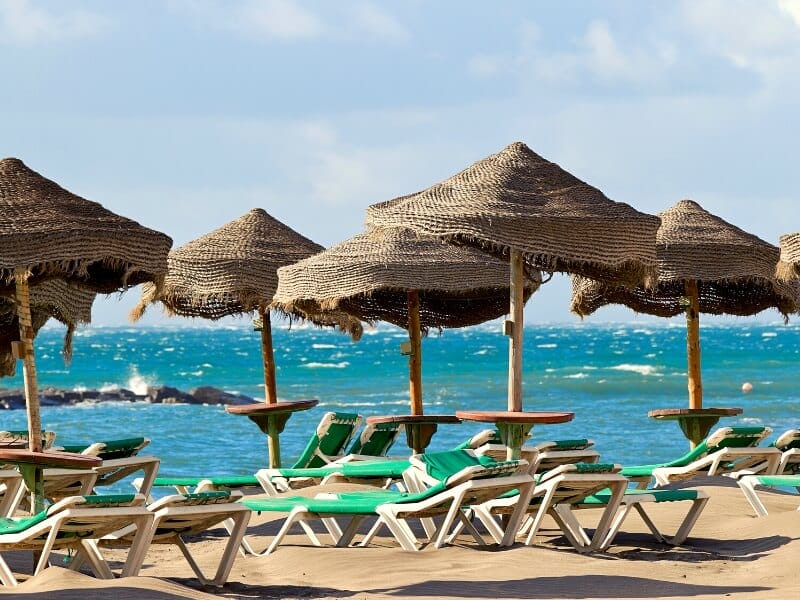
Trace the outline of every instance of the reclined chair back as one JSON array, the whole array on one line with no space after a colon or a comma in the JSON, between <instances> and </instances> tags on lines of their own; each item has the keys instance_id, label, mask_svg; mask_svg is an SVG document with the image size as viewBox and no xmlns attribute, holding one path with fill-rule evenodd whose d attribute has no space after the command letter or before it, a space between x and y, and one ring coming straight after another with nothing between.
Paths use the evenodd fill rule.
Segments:
<instances>
[{"instance_id":1,"label":"reclined chair back","mask_svg":"<svg viewBox=\"0 0 800 600\"><path fill-rule=\"evenodd\" d=\"M360 426L362 419L360 415L353 413L342 413L328 412L322 418L302 453L292 468L301 468L320 467L342 456L344 449L350 441L356 430Z\"/></svg>"},{"instance_id":2,"label":"reclined chair back","mask_svg":"<svg viewBox=\"0 0 800 600\"><path fill-rule=\"evenodd\" d=\"M680 467L685 466L705 456L722 448L744 448L756 446L772 433L772 429L768 427L754 426L752 427L723 427L716 430L695 448L684 456L659 466L670 467Z\"/></svg>"},{"instance_id":3,"label":"reclined chair back","mask_svg":"<svg viewBox=\"0 0 800 600\"><path fill-rule=\"evenodd\" d=\"M795 475L800 474L800 429L791 429L780 435L773 444L776 448L782 452L782 456L777 473L785 475Z\"/></svg>"},{"instance_id":4,"label":"reclined chair back","mask_svg":"<svg viewBox=\"0 0 800 600\"><path fill-rule=\"evenodd\" d=\"M381 423L377 424L367 424L362 432L353 442L346 454L380 457L386 456L389 450L394 444L402 432L404 428L403 424L397 423Z\"/></svg>"},{"instance_id":5,"label":"reclined chair back","mask_svg":"<svg viewBox=\"0 0 800 600\"><path fill-rule=\"evenodd\" d=\"M139 437L129 438L96 442L89 445L62 445L63 451L95 456L104 460L108 460L122 458L128 458L135 455L150 443L149 438Z\"/></svg>"}]
</instances>

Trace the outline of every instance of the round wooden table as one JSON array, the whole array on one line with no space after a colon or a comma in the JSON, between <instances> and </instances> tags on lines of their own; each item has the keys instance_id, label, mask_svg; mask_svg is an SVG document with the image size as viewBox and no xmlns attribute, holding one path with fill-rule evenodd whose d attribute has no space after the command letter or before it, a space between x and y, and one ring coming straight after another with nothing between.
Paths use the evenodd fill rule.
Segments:
<instances>
[{"instance_id":1,"label":"round wooden table","mask_svg":"<svg viewBox=\"0 0 800 600\"><path fill-rule=\"evenodd\" d=\"M277 468L281 467L280 450L278 437L292 413L307 410L316 406L320 402L314 398L310 400L282 401L271 403L262 402L242 405L229 405L224 409L230 414L246 416L258 426L264 434L268 436L270 449L269 456L270 468Z\"/></svg>"},{"instance_id":2,"label":"round wooden table","mask_svg":"<svg viewBox=\"0 0 800 600\"><path fill-rule=\"evenodd\" d=\"M574 413L570 412L534 411L480 411L465 410L456 412L456 416L463 420L491 423L495 424L500 434L501 442L507 446L507 459L512 460L519 459L524 439L535 424L555 424L569 422L574 418Z\"/></svg>"},{"instance_id":3,"label":"round wooden table","mask_svg":"<svg viewBox=\"0 0 800 600\"><path fill-rule=\"evenodd\" d=\"M744 409L728 407L724 408L705 407L701 408L679 408L657 409L649 411L647 416L660 420L672 420L677 421L686 438L691 442L691 448L695 447L705 439L714 425L723 417L735 416L742 413Z\"/></svg>"},{"instance_id":4,"label":"round wooden table","mask_svg":"<svg viewBox=\"0 0 800 600\"><path fill-rule=\"evenodd\" d=\"M366 420L368 424L400 423L404 425L408 446L417 454L423 453L429 444L433 435L437 430L439 424L457 424L462 421L456 416L439 414L429 415L408 415L369 416Z\"/></svg>"},{"instance_id":5,"label":"round wooden table","mask_svg":"<svg viewBox=\"0 0 800 600\"><path fill-rule=\"evenodd\" d=\"M103 461L99 457L56 451L47 451L37 452L27 449L19 449L0 447L0 463L13 464L17 465L26 485L31 492L31 510L33 515L44 509L43 478L44 468L90 469L101 465Z\"/></svg>"}]
</instances>

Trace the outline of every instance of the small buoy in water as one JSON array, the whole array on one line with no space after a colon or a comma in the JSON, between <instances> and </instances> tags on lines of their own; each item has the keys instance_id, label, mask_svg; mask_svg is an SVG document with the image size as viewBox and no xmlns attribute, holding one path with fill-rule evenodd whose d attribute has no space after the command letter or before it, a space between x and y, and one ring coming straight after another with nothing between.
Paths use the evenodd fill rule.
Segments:
<instances>
[{"instance_id":1,"label":"small buoy in water","mask_svg":"<svg viewBox=\"0 0 800 600\"><path fill-rule=\"evenodd\" d=\"M746 382L741 385L742 392L747 393L752 392L753 388L752 384L750 382Z\"/></svg>"}]
</instances>

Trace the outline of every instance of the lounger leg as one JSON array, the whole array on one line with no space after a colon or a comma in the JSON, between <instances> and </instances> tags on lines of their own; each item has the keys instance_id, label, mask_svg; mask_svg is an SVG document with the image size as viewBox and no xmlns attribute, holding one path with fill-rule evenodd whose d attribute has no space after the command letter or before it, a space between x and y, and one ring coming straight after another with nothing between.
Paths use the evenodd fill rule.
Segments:
<instances>
[{"instance_id":1,"label":"lounger leg","mask_svg":"<svg viewBox=\"0 0 800 600\"><path fill-rule=\"evenodd\" d=\"M265 556L275 551L275 550L285 537L293 524L297 521L304 530L307 535L315 546L323 546L311 528L303 521L308 515L307 510L303 507L295 507L289 514L286 520L266 550L258 554L258 556Z\"/></svg>"},{"instance_id":2,"label":"lounger leg","mask_svg":"<svg viewBox=\"0 0 800 600\"><path fill-rule=\"evenodd\" d=\"M768 510L761 499L756 492L755 487L757 484L757 480L752 477L746 477L738 480L738 484L742 491L758 517L762 517L767 516Z\"/></svg>"},{"instance_id":3,"label":"lounger leg","mask_svg":"<svg viewBox=\"0 0 800 600\"><path fill-rule=\"evenodd\" d=\"M700 515L704 509L709 499L707 496L705 497L698 497L693 503L687 515L673 538L669 542L674 545L681 545L685 541Z\"/></svg>"},{"instance_id":4,"label":"lounger leg","mask_svg":"<svg viewBox=\"0 0 800 600\"><path fill-rule=\"evenodd\" d=\"M49 557L55 543L61 522L57 522L51 529L41 550L38 562L33 573L34 576L38 575L40 572L48 566Z\"/></svg>"},{"instance_id":5,"label":"lounger leg","mask_svg":"<svg viewBox=\"0 0 800 600\"><path fill-rule=\"evenodd\" d=\"M592 539L591 545L592 549L601 550L613 521L627 489L627 482L621 481L612 487L612 494L598 524Z\"/></svg>"},{"instance_id":6,"label":"lounger leg","mask_svg":"<svg viewBox=\"0 0 800 600\"><path fill-rule=\"evenodd\" d=\"M13 573L4 559L0 555L0 581L4 586L11 587L17 586L18 582L14 576Z\"/></svg>"},{"instance_id":7,"label":"lounger leg","mask_svg":"<svg viewBox=\"0 0 800 600\"><path fill-rule=\"evenodd\" d=\"M503 542L504 532L496 519L486 507L480 505L472 507L474 514L481 522L487 530L495 543L500 544Z\"/></svg>"},{"instance_id":8,"label":"lounger leg","mask_svg":"<svg viewBox=\"0 0 800 600\"><path fill-rule=\"evenodd\" d=\"M568 505L556 505L551 514L556 520L559 526L571 543L570 536L579 544L576 547L586 547L591 545L592 541L588 536L572 510ZM570 535L565 532L569 529Z\"/></svg>"},{"instance_id":9,"label":"lounger leg","mask_svg":"<svg viewBox=\"0 0 800 600\"><path fill-rule=\"evenodd\" d=\"M88 561L96 577L100 579L113 579L114 575L99 550L94 540L82 540L80 553L78 556ZM72 560L69 567L72 570L77 570L83 562L82 560Z\"/></svg>"},{"instance_id":10,"label":"lounger leg","mask_svg":"<svg viewBox=\"0 0 800 600\"><path fill-rule=\"evenodd\" d=\"M123 577L138 575L141 568L155 532L156 526L154 519L154 515L150 514L138 516L135 521L136 529L136 533L132 541L122 572Z\"/></svg>"},{"instance_id":11,"label":"lounger leg","mask_svg":"<svg viewBox=\"0 0 800 600\"><path fill-rule=\"evenodd\" d=\"M550 486L547 489L537 512L533 517L533 522L525 542L526 545L532 545L543 520L549 509L556 490L556 486Z\"/></svg>"},{"instance_id":12,"label":"lounger leg","mask_svg":"<svg viewBox=\"0 0 800 600\"><path fill-rule=\"evenodd\" d=\"M349 546L356 534L359 526L363 521L366 515L354 515L343 532L342 531L335 520L329 519L335 523L338 530L338 537L334 540L336 547L344 547Z\"/></svg>"},{"instance_id":13,"label":"lounger leg","mask_svg":"<svg viewBox=\"0 0 800 600\"><path fill-rule=\"evenodd\" d=\"M372 540L377 534L383 526L384 522L380 519L378 519L375 524L371 527L369 531L363 539L358 544L359 547L366 547Z\"/></svg>"},{"instance_id":14,"label":"lounger leg","mask_svg":"<svg viewBox=\"0 0 800 600\"><path fill-rule=\"evenodd\" d=\"M403 549L415 552L419 551L417 544L417 540L407 523L391 510L391 507L384 505L377 508L380 517L390 530Z\"/></svg>"},{"instance_id":15,"label":"lounger leg","mask_svg":"<svg viewBox=\"0 0 800 600\"><path fill-rule=\"evenodd\" d=\"M462 511L459 511L458 515L459 521L450 536L447 537L447 543L450 543L455 538L462 528L467 530L477 542L481 545L486 545L485 541L471 521L470 517Z\"/></svg>"}]
</instances>

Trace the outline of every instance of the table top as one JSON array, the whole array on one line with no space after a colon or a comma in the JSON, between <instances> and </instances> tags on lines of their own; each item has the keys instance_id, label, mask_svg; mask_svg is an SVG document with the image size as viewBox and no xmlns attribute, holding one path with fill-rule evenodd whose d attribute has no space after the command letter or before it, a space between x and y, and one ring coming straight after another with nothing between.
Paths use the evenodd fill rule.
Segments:
<instances>
[{"instance_id":1,"label":"table top","mask_svg":"<svg viewBox=\"0 0 800 600\"><path fill-rule=\"evenodd\" d=\"M707 407L701 408L677 408L655 409L648 412L648 416L654 418L671 420L676 419L695 418L731 416L739 415L743 412L743 408L723 407L725 408Z\"/></svg>"},{"instance_id":2,"label":"table top","mask_svg":"<svg viewBox=\"0 0 800 600\"><path fill-rule=\"evenodd\" d=\"M473 421L499 423L521 423L544 424L553 424L562 423L570 421L574 418L574 413L570 412L526 411L465 411L456 411L456 414L460 419Z\"/></svg>"},{"instance_id":3,"label":"table top","mask_svg":"<svg viewBox=\"0 0 800 600\"><path fill-rule=\"evenodd\" d=\"M265 402L242 405L230 405L226 406L226 412L233 414L250 416L253 415L262 415L267 416L271 414L276 414L296 412L310 409L316 406L320 401L313 399L311 400L287 401L282 401L270 404Z\"/></svg>"},{"instance_id":4,"label":"table top","mask_svg":"<svg viewBox=\"0 0 800 600\"><path fill-rule=\"evenodd\" d=\"M406 415L369 416L366 420L368 424L402 423L403 424L457 424L462 421L455 415L436 414L414 415L410 414Z\"/></svg>"},{"instance_id":5,"label":"table top","mask_svg":"<svg viewBox=\"0 0 800 600\"><path fill-rule=\"evenodd\" d=\"M35 452L28 449L11 449L0 446L0 462L19 464L39 465L45 467L71 468L78 469L88 469L102 465L103 460L98 457L64 452L52 451Z\"/></svg>"}]
</instances>

